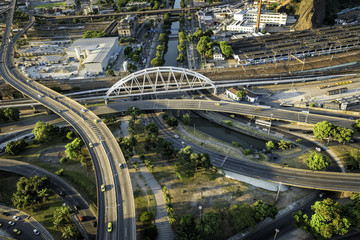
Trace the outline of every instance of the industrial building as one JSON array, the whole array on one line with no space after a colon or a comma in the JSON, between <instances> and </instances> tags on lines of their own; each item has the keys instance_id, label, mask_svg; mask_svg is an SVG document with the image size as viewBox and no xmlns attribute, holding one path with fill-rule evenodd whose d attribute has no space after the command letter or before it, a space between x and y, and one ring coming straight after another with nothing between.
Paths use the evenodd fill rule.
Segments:
<instances>
[{"instance_id":1,"label":"industrial building","mask_svg":"<svg viewBox=\"0 0 360 240\"><path fill-rule=\"evenodd\" d=\"M256 31L256 24L248 22L249 21L241 21L235 20L226 26L226 31L236 32L243 33L255 33ZM259 30L260 31L264 30L266 24L260 23Z\"/></svg>"},{"instance_id":2,"label":"industrial building","mask_svg":"<svg viewBox=\"0 0 360 240\"><path fill-rule=\"evenodd\" d=\"M82 62L87 72L97 74L103 72L106 68L111 58L119 53L120 49L117 37L107 37L105 38L91 38L79 39L74 42L67 50L67 54L69 59L75 59Z\"/></svg>"},{"instance_id":3,"label":"industrial building","mask_svg":"<svg viewBox=\"0 0 360 240\"><path fill-rule=\"evenodd\" d=\"M262 10L261 12L260 19L260 23L271 25L282 26L286 25L287 21L287 14L281 13L275 13L270 11ZM250 8L248 9L239 11L234 14L234 20L241 21L246 21L250 23L256 23L257 21L258 12L258 8Z\"/></svg>"}]
</instances>

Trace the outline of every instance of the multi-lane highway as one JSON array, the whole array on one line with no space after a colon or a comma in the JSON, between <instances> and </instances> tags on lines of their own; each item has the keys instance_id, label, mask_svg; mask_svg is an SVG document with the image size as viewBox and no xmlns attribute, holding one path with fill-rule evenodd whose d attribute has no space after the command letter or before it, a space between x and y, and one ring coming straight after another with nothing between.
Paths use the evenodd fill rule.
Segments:
<instances>
[{"instance_id":1,"label":"multi-lane highway","mask_svg":"<svg viewBox=\"0 0 360 240\"><path fill-rule=\"evenodd\" d=\"M354 120L320 114L318 113L313 113L308 109L305 111L299 111L280 109L273 108L265 106L259 106L232 102L228 102L204 100L199 100L183 99L179 100L173 99L161 99L157 100L135 101L117 101L103 106L99 106L91 108L97 114L113 113L122 111L126 111L129 107L134 106L142 110L194 110L211 111L260 117L275 120L279 120L314 124L325 120L344 127L350 127Z\"/></svg>"},{"instance_id":2,"label":"multi-lane highway","mask_svg":"<svg viewBox=\"0 0 360 240\"><path fill-rule=\"evenodd\" d=\"M29 24L10 40L10 33L16 2L17 1L11 0L9 15L1 47L0 72L5 81L24 94L37 101L56 113L69 123L80 135L88 147L91 142L94 147L89 149L94 164L98 186L105 184L105 192L98 191L98 207L99 211L98 215L99 221L97 235L97 239L135 239L136 230L135 219L135 210L133 194L129 173L127 169L119 169L118 163L125 163L124 158L115 138L110 131L95 114L85 108L76 102L33 81L25 77L14 68L13 57L13 50L17 40L34 22L34 18L32 16ZM107 229L108 223L112 223L112 232Z\"/></svg>"}]
</instances>

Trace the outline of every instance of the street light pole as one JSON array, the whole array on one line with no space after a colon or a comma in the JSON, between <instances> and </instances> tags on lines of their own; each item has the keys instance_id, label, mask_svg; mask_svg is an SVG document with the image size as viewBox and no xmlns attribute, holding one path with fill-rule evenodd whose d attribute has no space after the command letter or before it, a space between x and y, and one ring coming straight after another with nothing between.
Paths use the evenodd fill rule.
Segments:
<instances>
[{"instance_id":1,"label":"street light pole","mask_svg":"<svg viewBox=\"0 0 360 240\"><path fill-rule=\"evenodd\" d=\"M275 231L274 240L276 239L277 235L280 231L279 229L275 229Z\"/></svg>"},{"instance_id":2,"label":"street light pole","mask_svg":"<svg viewBox=\"0 0 360 240\"><path fill-rule=\"evenodd\" d=\"M270 123L268 131L268 136L270 133L271 126L273 114L271 114Z\"/></svg>"},{"instance_id":3,"label":"street light pole","mask_svg":"<svg viewBox=\"0 0 360 240\"><path fill-rule=\"evenodd\" d=\"M201 214L202 206L200 204L199 207L198 206L200 213L200 221L201 219Z\"/></svg>"}]
</instances>

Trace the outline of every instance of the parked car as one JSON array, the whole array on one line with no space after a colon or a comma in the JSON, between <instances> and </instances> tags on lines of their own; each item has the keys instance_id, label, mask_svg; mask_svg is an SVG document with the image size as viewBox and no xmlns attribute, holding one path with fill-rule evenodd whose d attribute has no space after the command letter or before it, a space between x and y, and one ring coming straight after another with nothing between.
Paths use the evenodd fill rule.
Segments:
<instances>
[{"instance_id":1,"label":"parked car","mask_svg":"<svg viewBox=\"0 0 360 240\"><path fill-rule=\"evenodd\" d=\"M37 229L33 229L33 233L38 236L40 233Z\"/></svg>"}]
</instances>

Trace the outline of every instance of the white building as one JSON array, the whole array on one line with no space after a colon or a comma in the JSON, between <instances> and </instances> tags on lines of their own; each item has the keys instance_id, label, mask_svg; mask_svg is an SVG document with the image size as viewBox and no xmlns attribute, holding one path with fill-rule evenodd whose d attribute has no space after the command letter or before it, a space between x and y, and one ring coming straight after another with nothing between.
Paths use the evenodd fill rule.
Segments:
<instances>
[{"instance_id":1,"label":"white building","mask_svg":"<svg viewBox=\"0 0 360 240\"><path fill-rule=\"evenodd\" d=\"M252 23L247 21L243 21L235 20L234 21L227 25L226 27L226 31L236 32L245 33L255 33L256 31L256 23ZM259 27L259 31L260 31L264 30L265 26L265 24L264 23L260 23Z\"/></svg>"},{"instance_id":2,"label":"white building","mask_svg":"<svg viewBox=\"0 0 360 240\"><path fill-rule=\"evenodd\" d=\"M236 101L240 101L240 99L237 95L237 92L240 91L234 88L228 88L230 89L226 89L225 94L227 97Z\"/></svg>"},{"instance_id":3,"label":"white building","mask_svg":"<svg viewBox=\"0 0 360 240\"><path fill-rule=\"evenodd\" d=\"M213 55L213 59L219 61L224 61L225 59L224 55L222 53L218 52L219 53L214 53Z\"/></svg>"},{"instance_id":4,"label":"white building","mask_svg":"<svg viewBox=\"0 0 360 240\"><path fill-rule=\"evenodd\" d=\"M261 11L260 19L260 23L271 25L275 25L279 26L286 25L287 21L287 14L281 13L277 13L265 10ZM241 21L246 21L255 23L257 22L258 8L248 8L250 9L242 10L234 14L234 20Z\"/></svg>"},{"instance_id":5,"label":"white building","mask_svg":"<svg viewBox=\"0 0 360 240\"><path fill-rule=\"evenodd\" d=\"M118 54L120 47L118 43L118 37L108 37L106 38L91 38L79 39L74 42L67 50L68 58L74 58L79 61L82 60L86 71L92 73L99 73L103 72L106 68L111 57Z\"/></svg>"}]
</instances>

